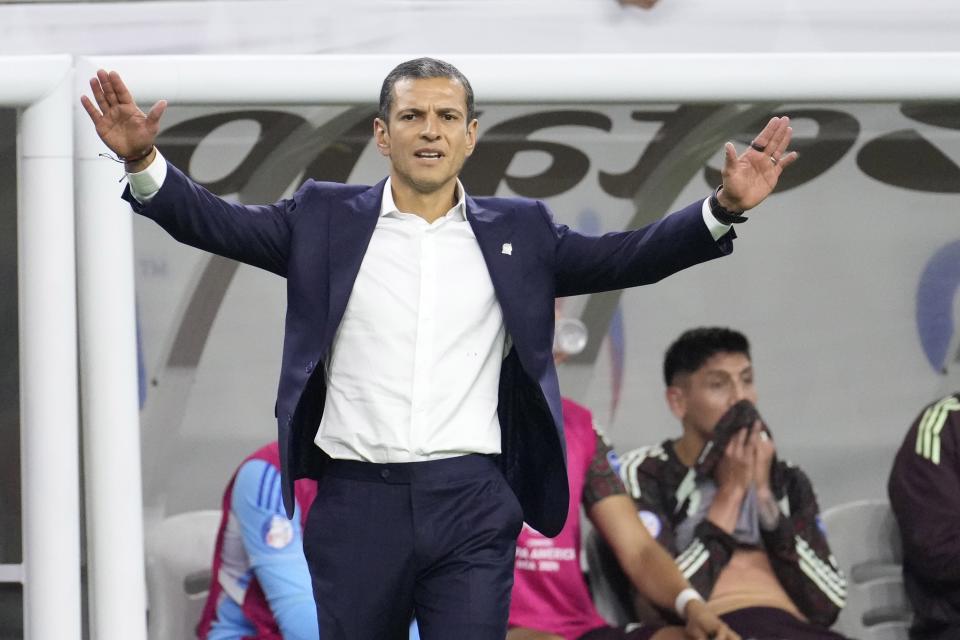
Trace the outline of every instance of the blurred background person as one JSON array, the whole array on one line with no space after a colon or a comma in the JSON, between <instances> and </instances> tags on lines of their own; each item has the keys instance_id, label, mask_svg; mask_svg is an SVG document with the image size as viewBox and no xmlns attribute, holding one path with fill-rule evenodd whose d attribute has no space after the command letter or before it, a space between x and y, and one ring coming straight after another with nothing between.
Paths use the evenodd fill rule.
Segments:
<instances>
[{"instance_id":1,"label":"blurred background person","mask_svg":"<svg viewBox=\"0 0 960 640\"><path fill-rule=\"evenodd\" d=\"M309 572L303 552L302 533L305 520L316 494L316 481L302 478L294 483L296 507L293 520L286 519L281 501L278 442L274 441L251 454L240 466L226 487L222 504L223 515L214 550L209 594L197 631L199 640L315 640L324 637L319 629ZM420 640L415 620L411 625L410 640Z\"/></svg>"},{"instance_id":2,"label":"blurred background person","mask_svg":"<svg viewBox=\"0 0 960 640\"><path fill-rule=\"evenodd\" d=\"M909 634L912 640L944 640L960 638L960 445L960 392L944 398L926 407L912 424L895 458L888 482L889 499L900 530L903 549L903 574L906 591L916 615Z\"/></svg>"},{"instance_id":3,"label":"blurred background person","mask_svg":"<svg viewBox=\"0 0 960 640\"><path fill-rule=\"evenodd\" d=\"M295 511L293 519L287 519L282 505L278 443L274 441L251 454L240 466L226 487L222 505L223 515L214 550L209 594L198 628L199 640L315 640L320 637L309 571L303 552L302 533L305 520L316 494L316 482L307 478L295 482Z\"/></svg>"}]
</instances>

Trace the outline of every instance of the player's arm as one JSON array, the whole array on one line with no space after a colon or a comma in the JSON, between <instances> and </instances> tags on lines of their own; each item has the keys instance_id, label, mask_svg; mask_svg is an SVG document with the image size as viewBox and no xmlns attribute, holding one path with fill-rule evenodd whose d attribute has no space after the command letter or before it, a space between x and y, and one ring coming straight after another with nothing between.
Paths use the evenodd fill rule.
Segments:
<instances>
[{"instance_id":1,"label":"player's arm","mask_svg":"<svg viewBox=\"0 0 960 640\"><path fill-rule=\"evenodd\" d=\"M637 513L633 502L610 464L611 450L599 437L597 447L585 484L583 500L587 516L614 553L620 566L637 592L662 610L674 611L687 621L688 630L693 637L709 637L728 640L738 640L739 636L733 632L703 604L702 596L687 599L682 611L676 611L677 598L692 587L681 573L670 554L653 537Z\"/></svg>"},{"instance_id":2,"label":"player's arm","mask_svg":"<svg viewBox=\"0 0 960 640\"><path fill-rule=\"evenodd\" d=\"M648 531L620 479L609 463L610 447L599 438L584 486L582 501L588 518L614 553L620 566L636 590L647 599L663 609L672 611L674 600L681 590L689 586L670 556Z\"/></svg>"},{"instance_id":3,"label":"player's arm","mask_svg":"<svg viewBox=\"0 0 960 640\"><path fill-rule=\"evenodd\" d=\"M313 596L309 571L304 557L299 504L292 520L287 519L283 512L279 469L264 461L252 460L242 465L237 475L232 496L232 513L240 523L244 545L257 580L266 597L275 620L285 640L316 640L319 635L316 608Z\"/></svg>"}]
</instances>

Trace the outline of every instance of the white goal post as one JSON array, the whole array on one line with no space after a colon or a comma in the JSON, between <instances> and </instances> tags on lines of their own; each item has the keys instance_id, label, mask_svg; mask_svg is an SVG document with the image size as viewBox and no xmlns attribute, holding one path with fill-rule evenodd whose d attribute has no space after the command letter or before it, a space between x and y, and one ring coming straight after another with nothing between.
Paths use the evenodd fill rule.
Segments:
<instances>
[{"instance_id":1,"label":"white goal post","mask_svg":"<svg viewBox=\"0 0 960 640\"><path fill-rule=\"evenodd\" d=\"M71 56L0 56L0 106L18 108L17 182L18 280L22 517L23 565L3 565L3 582L23 582L25 637L81 639L79 465L76 303L73 173L73 127L71 107L74 92Z\"/></svg>"}]
</instances>

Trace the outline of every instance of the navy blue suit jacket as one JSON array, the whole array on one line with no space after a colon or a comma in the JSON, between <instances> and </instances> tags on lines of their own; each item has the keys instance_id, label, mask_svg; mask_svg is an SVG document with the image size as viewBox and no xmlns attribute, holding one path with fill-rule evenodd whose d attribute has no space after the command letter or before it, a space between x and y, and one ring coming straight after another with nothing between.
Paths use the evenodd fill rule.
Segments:
<instances>
[{"instance_id":1,"label":"navy blue suit jacket","mask_svg":"<svg viewBox=\"0 0 960 640\"><path fill-rule=\"evenodd\" d=\"M655 282L681 269L731 252L733 232L714 242L701 217L701 201L638 230L588 237L553 222L543 202L518 198L466 198L467 216L484 256L512 345L501 369L498 412L502 433L501 468L523 507L525 521L545 535L555 535L563 527L569 502L559 385L552 354L555 298L629 287ZM124 195L136 211L154 220L180 242L286 276L288 294L282 364L276 409L278 422L284 503L289 516L293 510L293 480L302 477L321 478L326 458L313 442L325 403L325 362L379 215L384 181L372 187L307 181L292 197L272 205L248 206L229 203L208 192L171 165L162 188L147 206L140 205L127 190ZM505 242L513 247L509 255L502 251Z\"/></svg>"}]
</instances>

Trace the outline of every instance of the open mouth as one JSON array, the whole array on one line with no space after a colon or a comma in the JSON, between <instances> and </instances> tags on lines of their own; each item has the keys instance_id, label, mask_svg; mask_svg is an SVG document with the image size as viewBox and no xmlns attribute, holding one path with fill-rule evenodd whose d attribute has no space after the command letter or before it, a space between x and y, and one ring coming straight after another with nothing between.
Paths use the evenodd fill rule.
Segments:
<instances>
[{"instance_id":1,"label":"open mouth","mask_svg":"<svg viewBox=\"0 0 960 640\"><path fill-rule=\"evenodd\" d=\"M438 151L419 151L414 153L417 158L429 160L438 160L443 157L442 153Z\"/></svg>"}]
</instances>

